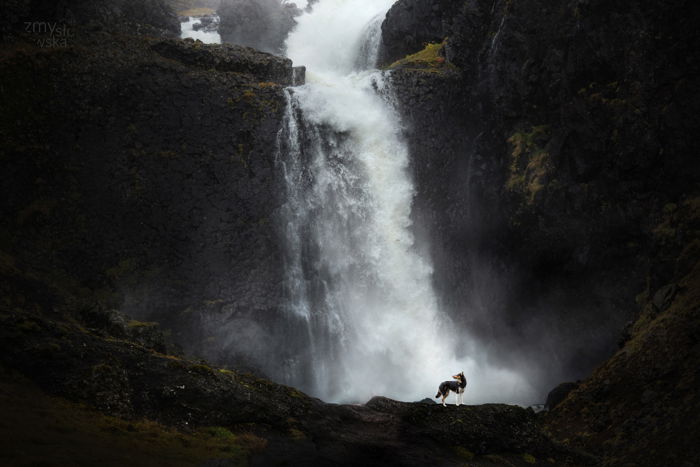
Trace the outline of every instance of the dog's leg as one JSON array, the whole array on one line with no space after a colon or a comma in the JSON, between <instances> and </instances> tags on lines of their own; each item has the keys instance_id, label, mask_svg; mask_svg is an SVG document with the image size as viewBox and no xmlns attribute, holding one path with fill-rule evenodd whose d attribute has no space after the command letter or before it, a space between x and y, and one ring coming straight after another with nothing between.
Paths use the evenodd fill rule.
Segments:
<instances>
[{"instance_id":1,"label":"dog's leg","mask_svg":"<svg viewBox=\"0 0 700 467\"><path fill-rule=\"evenodd\" d=\"M459 406L460 405L459 398L459 389L455 394L455 398L456 406Z\"/></svg>"},{"instance_id":2,"label":"dog's leg","mask_svg":"<svg viewBox=\"0 0 700 467\"><path fill-rule=\"evenodd\" d=\"M448 392L442 395L442 404L445 408L446 406L445 401L449 393L449 390Z\"/></svg>"},{"instance_id":3,"label":"dog's leg","mask_svg":"<svg viewBox=\"0 0 700 467\"><path fill-rule=\"evenodd\" d=\"M461 393L458 393L458 406L463 404L463 392L459 392Z\"/></svg>"}]
</instances>

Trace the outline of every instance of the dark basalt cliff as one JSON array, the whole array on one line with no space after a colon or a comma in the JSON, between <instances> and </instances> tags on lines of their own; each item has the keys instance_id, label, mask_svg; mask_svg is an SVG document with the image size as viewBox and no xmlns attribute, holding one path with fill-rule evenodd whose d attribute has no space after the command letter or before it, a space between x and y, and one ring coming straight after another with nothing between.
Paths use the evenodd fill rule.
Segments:
<instances>
[{"instance_id":1,"label":"dark basalt cliff","mask_svg":"<svg viewBox=\"0 0 700 467\"><path fill-rule=\"evenodd\" d=\"M687 386L698 374L685 360L697 362L697 342L683 333L697 333L697 285L689 274L698 259L697 193L698 160L691 135L698 131L700 100L697 20L700 10L689 2L636 2L570 1L555 5L545 2L400 0L392 7L383 25L383 65L389 68L407 123L417 189L415 215L418 225L426 225L435 267L435 285L456 321L467 324L486 347L501 341L501 361L525 367L534 360L549 374L541 379L583 377L620 345L625 347L550 416L561 437L595 452L604 451L609 464L623 463L628 458L645 465L661 464L672 451L676 462L699 460L691 438L694 431L682 413L697 404L697 394ZM637 407L624 395L625 390L640 395L648 390L644 405ZM671 341L678 343L678 358L661 358ZM653 418L671 412L667 421Z\"/></svg>"},{"instance_id":2,"label":"dark basalt cliff","mask_svg":"<svg viewBox=\"0 0 700 467\"><path fill-rule=\"evenodd\" d=\"M676 241L679 249L689 239L663 238L659 229L663 216L693 198L698 165L689 135L697 126L697 60L695 50L698 40L688 5L625 5L572 2L556 7L539 2L468 2L447 7L436 2L400 1L390 10L384 25L386 65L417 42L446 37L441 67L397 65L392 77L409 124L407 137L411 145L418 188L416 217L428 226L436 269L436 285L457 319L467 320L485 339L520 338L525 343L535 341L548 353L563 343L573 344L574 353L564 354L563 368L580 363L579 371L587 371L614 348L619 330L635 315L634 297L646 288L652 294L668 282L669 265L656 258L657 248L665 241ZM494 330L489 323L496 311L507 325ZM522 316L530 316L531 329L522 328ZM597 343L588 332L605 337ZM477 310L465 317L461 309ZM385 42L404 37L397 45ZM480 315L479 309L489 310L489 316Z\"/></svg>"},{"instance_id":3,"label":"dark basalt cliff","mask_svg":"<svg viewBox=\"0 0 700 467\"><path fill-rule=\"evenodd\" d=\"M217 358L212 349L225 349L231 360L246 366L236 349L244 342L219 343L218 322L231 318L244 322L251 313L272 318L280 300L280 246L270 221L281 202L275 187L276 136L285 106L283 87L292 83L292 61L239 46L220 46L134 34L120 22L94 27L69 26L65 45L42 48L45 33L27 33L21 26L3 46L0 79L1 134L0 173L4 194L0 203L3 254L40 274L51 283L69 283L141 319L167 322L178 342L193 343L186 351Z\"/></svg>"}]
</instances>

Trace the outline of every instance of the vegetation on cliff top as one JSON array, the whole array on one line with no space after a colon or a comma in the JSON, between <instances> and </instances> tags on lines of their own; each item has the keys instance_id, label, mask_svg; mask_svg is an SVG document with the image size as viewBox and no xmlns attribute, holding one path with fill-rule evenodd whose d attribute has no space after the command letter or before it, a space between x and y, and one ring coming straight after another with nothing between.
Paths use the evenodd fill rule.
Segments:
<instances>
[{"instance_id":1,"label":"vegetation on cliff top","mask_svg":"<svg viewBox=\"0 0 700 467\"><path fill-rule=\"evenodd\" d=\"M456 68L446 60L444 54L444 49L447 39L441 43L429 43L420 51L405 57L390 64L386 69L407 69L418 70L435 73Z\"/></svg>"}]
</instances>

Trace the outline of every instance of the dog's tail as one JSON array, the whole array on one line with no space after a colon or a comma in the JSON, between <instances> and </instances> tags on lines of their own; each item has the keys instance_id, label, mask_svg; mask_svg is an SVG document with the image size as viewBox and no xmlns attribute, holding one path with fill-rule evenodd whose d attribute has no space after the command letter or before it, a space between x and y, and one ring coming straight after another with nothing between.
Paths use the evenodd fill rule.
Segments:
<instances>
[{"instance_id":1,"label":"dog's tail","mask_svg":"<svg viewBox=\"0 0 700 467\"><path fill-rule=\"evenodd\" d=\"M440 396L442 395L440 391L438 391L435 397L436 398L442 397Z\"/></svg>"}]
</instances>

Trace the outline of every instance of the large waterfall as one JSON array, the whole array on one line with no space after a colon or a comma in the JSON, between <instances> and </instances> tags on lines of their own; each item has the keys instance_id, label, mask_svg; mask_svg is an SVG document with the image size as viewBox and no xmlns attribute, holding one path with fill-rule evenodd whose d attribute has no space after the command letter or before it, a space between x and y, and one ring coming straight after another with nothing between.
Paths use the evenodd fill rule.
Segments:
<instances>
[{"instance_id":1,"label":"large waterfall","mask_svg":"<svg viewBox=\"0 0 700 467\"><path fill-rule=\"evenodd\" d=\"M401 136L403 131L386 73L374 69L382 19L394 0L322 0L301 17L287 41L288 55L296 65L307 66L307 84L288 89L288 104L285 124L279 135L279 163L286 179L287 201L281 216L286 247L287 313L290 332L288 338L300 351L282 363L285 381L327 401L362 402L377 394L406 401L434 396L438 384L463 369L469 380L466 402L519 401L517 396L528 388L516 375L503 369L483 369L467 335L457 334L440 310L432 285L430 260L419 255L412 232L411 208L414 191L407 148Z\"/></svg>"}]
</instances>

